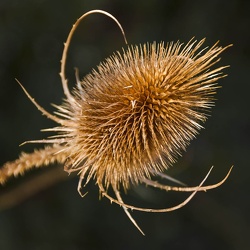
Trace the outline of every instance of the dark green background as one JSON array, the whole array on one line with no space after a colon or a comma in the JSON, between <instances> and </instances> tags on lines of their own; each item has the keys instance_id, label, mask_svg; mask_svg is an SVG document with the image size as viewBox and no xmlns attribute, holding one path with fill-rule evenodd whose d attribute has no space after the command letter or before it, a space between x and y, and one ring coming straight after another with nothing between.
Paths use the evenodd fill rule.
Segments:
<instances>
[{"instance_id":1,"label":"dark green background","mask_svg":"<svg viewBox=\"0 0 250 250\"><path fill-rule=\"evenodd\" d=\"M54 111L50 103L60 104L63 94L59 77L60 63L63 44L72 25L80 15L91 9L104 9L118 18L125 30L129 43L135 44L147 42L180 40L185 43L194 36L198 39L207 38L206 45L210 46L219 39L223 46L233 43L235 46L222 53L221 65L232 65L224 71L229 75L220 81L222 88L218 91L216 104L209 119L197 139L192 142L187 151L174 167L169 170L169 174L191 185L198 184L213 164L215 167L207 183L217 182L225 175L231 165L235 165L232 174L224 185L217 189L204 193L200 193L185 207L175 212L164 214L132 213L135 218L146 234L144 238L133 226L119 206L110 204L105 198L100 201L97 187L92 183L87 187L89 194L83 199L76 193L77 178L68 178L36 193L31 197L5 209L1 197L34 179L48 170L34 171L19 179L10 181L0 192L0 249L193 249L233 249L237 250L250 249L249 214L250 206L249 193L250 145L249 79L250 65L249 35L250 21L250 1L236 0L203 1L195 0L138 1L134 0L119 1L97 0L90 1L82 0L69 1L63 0L0 0L0 165L17 157L21 150L31 151L34 145L17 146L25 140L44 138L48 134L40 133L40 129L54 126L53 122L49 121L31 104L13 78L18 78L37 101L49 111ZM72 87L75 81L73 67L78 66L82 77L86 74L102 60L124 45L121 34L113 21L102 15L93 15L85 20L79 28L70 48L67 73ZM187 194L166 193L140 187L130 191L126 200L131 203L153 207L166 207L176 204L185 198ZM37 186L33 184L28 188L32 191ZM63 166L56 166L63 171Z\"/></svg>"}]
</instances>

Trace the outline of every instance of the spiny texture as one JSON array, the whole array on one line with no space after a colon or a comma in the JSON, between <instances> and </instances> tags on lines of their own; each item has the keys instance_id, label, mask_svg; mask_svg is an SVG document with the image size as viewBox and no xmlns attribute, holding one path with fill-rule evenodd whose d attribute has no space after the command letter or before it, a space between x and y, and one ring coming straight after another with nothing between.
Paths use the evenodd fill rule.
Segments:
<instances>
[{"instance_id":1,"label":"spiny texture","mask_svg":"<svg viewBox=\"0 0 250 250\"><path fill-rule=\"evenodd\" d=\"M159 44L146 44L139 46L130 46L121 53L117 52L98 66L92 73L86 76L78 87L74 91L73 100L69 100L62 106L58 107L60 115L70 120L69 124L53 130L59 131L58 140L64 139L64 151L68 156L66 170L71 171L79 171L81 175L81 181L87 174L87 183L93 176L99 186L104 185L107 189L110 184L114 190L119 190L122 186L125 190L129 188L130 184L137 184L164 170L173 163L202 127L201 125L206 119L208 109L212 106L214 96L217 86L216 81L224 76L221 71L224 67L210 69L218 60L218 56L225 48L215 45L209 49L199 50L204 40L197 43L192 40L185 46L179 43Z\"/></svg>"}]
</instances>

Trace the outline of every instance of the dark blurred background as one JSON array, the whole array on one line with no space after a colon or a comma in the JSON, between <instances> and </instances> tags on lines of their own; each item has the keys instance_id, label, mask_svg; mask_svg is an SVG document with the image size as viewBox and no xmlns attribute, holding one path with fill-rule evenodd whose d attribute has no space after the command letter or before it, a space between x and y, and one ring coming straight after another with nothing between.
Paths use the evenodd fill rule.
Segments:
<instances>
[{"instance_id":1,"label":"dark blurred background","mask_svg":"<svg viewBox=\"0 0 250 250\"><path fill-rule=\"evenodd\" d=\"M222 53L221 65L232 65L225 71L229 76L219 81L223 88L218 90L216 105L199 136L194 140L180 159L167 173L172 176L190 185L197 185L203 178L211 166L215 166L206 184L215 183L223 178L231 166L235 166L227 182L217 189L199 194L185 207L172 213L155 214L131 212L145 233L145 238L140 234L128 219L121 208L104 198L100 200L98 190L94 183L90 183L86 188L89 192L83 200L76 191L78 179L63 172L63 166L55 166L30 172L22 178L12 179L5 187L0 189L0 249L143 249L235 249L239 250L250 249L249 239L250 205L249 195L250 153L250 114L249 110L250 34L250 1L238 0L214 0L206 1L168 0L164 1L156 0L98 1L76 0L72 1L60 0L0 0L0 165L9 160L14 160L21 151L31 152L35 145L17 146L25 140L45 138L48 134L39 130L56 125L41 114L28 99L14 79L19 79L31 94L43 107L52 112L51 103L61 104L63 93L59 76L61 55L66 38L72 25L80 15L91 9L104 9L118 18L125 30L129 43L136 44L155 41L179 41L186 42L195 35L197 40L207 37L205 46L212 46L218 39L223 47L233 42L234 46ZM83 21L75 35L69 51L69 59L67 63L67 75L72 87L75 83L73 67L78 67L82 77L105 58L125 45L120 32L113 21L103 15L92 15ZM137 205L153 207L166 207L174 205L186 198L187 194L159 192L149 188L138 187L129 192L126 201Z\"/></svg>"}]
</instances>

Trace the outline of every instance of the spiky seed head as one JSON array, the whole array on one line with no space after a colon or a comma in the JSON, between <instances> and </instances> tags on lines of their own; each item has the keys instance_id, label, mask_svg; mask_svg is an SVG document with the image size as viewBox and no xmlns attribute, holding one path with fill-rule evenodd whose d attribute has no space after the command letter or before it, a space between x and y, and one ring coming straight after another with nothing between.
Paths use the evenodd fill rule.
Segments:
<instances>
[{"instance_id":1,"label":"spiky seed head","mask_svg":"<svg viewBox=\"0 0 250 250\"><path fill-rule=\"evenodd\" d=\"M123 29L117 19L107 12L102 10L92 10L82 15L76 22L70 31L63 50L60 75L64 92L66 99L64 104L59 106L54 105L58 110L55 115L48 112L33 99L19 81L17 81L33 104L48 118L58 123L58 127L44 130L55 132L57 134L46 139L29 141L24 143L43 143L52 145L29 154L23 154L16 161L6 163L0 170L0 183L4 184L9 177L18 175L31 168L45 166L56 161L65 164L65 170L69 172L79 171L80 177L78 188L80 195L82 182L86 177L86 183L92 178L96 179L101 194L122 207L129 218L142 234L144 234L127 209L133 209L146 212L169 212L180 208L186 205L198 191L204 191L215 188L223 184L230 174L232 167L225 178L217 184L202 186L212 169L208 173L199 185L195 187L176 187L164 185L150 179L153 174L167 178L162 172L175 161L202 127L201 124L206 120L209 108L213 105L214 95L218 86L216 82L219 78L226 76L221 71L226 67L212 68L219 60L218 55L231 45L223 48L215 44L209 49L201 49L204 39L197 43L191 39L186 46L178 42L165 45L161 43L146 44L138 46L130 46L121 53L117 52L107 59L81 81L76 73L77 86L72 94L69 90L65 73L67 53L71 40L76 28L83 19L90 14L99 13L107 16L114 20L122 32L125 42L127 42ZM124 203L120 194L120 188L128 189L131 183L136 184L141 183L168 191L192 192L187 199L174 207L159 209L137 207ZM107 189L111 184L116 198L109 195Z\"/></svg>"},{"instance_id":2,"label":"spiky seed head","mask_svg":"<svg viewBox=\"0 0 250 250\"><path fill-rule=\"evenodd\" d=\"M118 191L121 185L126 191L131 183L136 184L173 164L177 158L202 127L201 125L206 119L208 109L212 106L214 96L217 86L216 81L224 75L220 72L224 67L210 69L218 60L218 56L225 48L215 45L209 49L201 50L200 48L204 41L196 42L191 40L185 47L178 42L165 45L161 43L146 44L139 46L130 46L121 53L117 52L107 59L81 81L81 86L74 90L74 102L67 103L59 111L72 120L72 125L61 129L65 132L61 136L66 139L67 149L69 156L67 164L68 171L80 171L83 177L88 172L87 182L92 177L107 187L111 184Z\"/></svg>"}]
</instances>

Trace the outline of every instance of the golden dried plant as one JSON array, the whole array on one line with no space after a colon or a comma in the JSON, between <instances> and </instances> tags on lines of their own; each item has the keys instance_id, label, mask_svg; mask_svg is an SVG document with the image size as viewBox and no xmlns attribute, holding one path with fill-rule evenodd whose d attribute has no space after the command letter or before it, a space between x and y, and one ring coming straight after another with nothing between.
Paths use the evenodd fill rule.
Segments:
<instances>
[{"instance_id":1,"label":"golden dried plant","mask_svg":"<svg viewBox=\"0 0 250 250\"><path fill-rule=\"evenodd\" d=\"M56 162L65 164L64 170L70 173L77 171L80 177L78 190L81 195L82 180L86 179L85 186L91 179L95 179L101 194L122 207L129 218L139 230L143 233L127 209L151 212L168 212L178 209L188 203L197 191L204 191L218 187L226 180L230 173L231 169L222 181L213 185L202 186L211 170L199 185L195 187L179 187L167 186L152 180L152 176L161 176L171 179L167 175L163 175L164 171L174 163L202 127L201 123L205 122L209 110L214 102L214 95L218 87L217 80L226 76L222 71L226 66L211 69L220 60L218 56L229 46L222 48L216 43L210 48L200 49L206 39L197 42L192 38L185 46L179 42L166 44L162 43L149 43L137 46L128 45L122 52L117 52L107 59L81 81L76 70L76 86L72 92L69 92L65 71L67 52L72 37L79 23L89 14L98 13L106 15L114 20L120 29L127 44L126 38L122 27L115 17L103 10L94 10L86 13L78 19L69 33L64 49L61 62L61 81L66 99L61 106L54 105L57 111L54 115L43 109L29 94L19 82L27 96L42 113L50 119L56 122L59 126L44 130L55 132L55 136L42 140L29 141L25 143L40 143L45 144L44 148L29 154L24 153L15 161L6 163L0 170L0 183L4 183L12 176L16 176L32 168L45 166ZM191 192L188 198L181 203L173 207L161 209L153 209L136 207L123 202L120 192L122 188L126 191L132 186L142 183L160 189L187 192ZM113 189L116 199L108 194L108 187Z\"/></svg>"}]
</instances>

